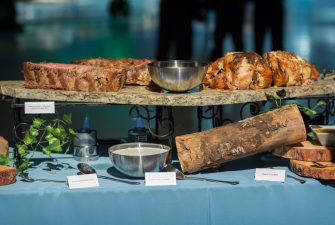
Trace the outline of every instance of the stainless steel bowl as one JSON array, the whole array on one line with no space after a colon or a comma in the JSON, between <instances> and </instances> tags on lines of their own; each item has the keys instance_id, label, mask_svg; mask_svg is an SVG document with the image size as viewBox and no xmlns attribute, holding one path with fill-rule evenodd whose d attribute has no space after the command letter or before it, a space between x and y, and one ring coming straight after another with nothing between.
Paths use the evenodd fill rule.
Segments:
<instances>
[{"instance_id":1,"label":"stainless steel bowl","mask_svg":"<svg viewBox=\"0 0 335 225\"><path fill-rule=\"evenodd\" d=\"M170 149L170 147L163 145L159 144L147 143L135 142L137 143L131 143L121 144L113 146L108 149L110 159L115 168L122 173L132 177L144 177L145 172L157 172L161 171L164 167L167 161Z\"/></svg>"},{"instance_id":2,"label":"stainless steel bowl","mask_svg":"<svg viewBox=\"0 0 335 225\"><path fill-rule=\"evenodd\" d=\"M168 61L159 61L153 62L148 64L148 69L152 79L154 83L164 89L175 92L184 92L192 89L200 85L207 70L208 64L196 61L176 60L172 60Z\"/></svg>"}]
</instances>

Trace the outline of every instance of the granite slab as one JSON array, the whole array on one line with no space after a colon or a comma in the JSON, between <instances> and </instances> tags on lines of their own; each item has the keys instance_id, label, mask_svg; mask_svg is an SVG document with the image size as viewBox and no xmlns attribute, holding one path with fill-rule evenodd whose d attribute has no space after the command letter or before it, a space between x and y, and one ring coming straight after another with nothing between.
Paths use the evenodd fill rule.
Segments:
<instances>
[{"instance_id":1,"label":"granite slab","mask_svg":"<svg viewBox=\"0 0 335 225\"><path fill-rule=\"evenodd\" d=\"M206 87L202 88L197 92L183 93L162 93L161 90L154 86L149 87L143 86L126 86L118 92L85 92L69 91L42 89L28 89L24 87L24 81L0 81L0 94L16 98L68 102L94 103L111 104L147 105L170 106L203 106L218 105L233 104L262 101L266 100L265 93L272 95L279 90L285 89L287 94L285 98L305 98L314 96L335 94L335 80L320 80L309 86L302 86L282 87L278 88L274 87L266 89L256 90L239 90L233 91L225 90L211 89Z\"/></svg>"}]
</instances>

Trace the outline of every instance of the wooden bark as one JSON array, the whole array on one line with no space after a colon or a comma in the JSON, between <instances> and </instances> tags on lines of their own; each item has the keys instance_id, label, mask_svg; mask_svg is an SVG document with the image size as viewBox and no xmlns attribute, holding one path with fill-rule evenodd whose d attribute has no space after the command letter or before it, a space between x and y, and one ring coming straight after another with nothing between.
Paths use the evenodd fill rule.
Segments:
<instances>
[{"instance_id":1,"label":"wooden bark","mask_svg":"<svg viewBox=\"0 0 335 225\"><path fill-rule=\"evenodd\" d=\"M0 165L0 186L5 185L7 185L15 182L16 180L16 169L13 167L6 166Z\"/></svg>"},{"instance_id":2,"label":"wooden bark","mask_svg":"<svg viewBox=\"0 0 335 225\"><path fill-rule=\"evenodd\" d=\"M295 160L306 161L315 161L322 162L335 161L335 147L329 147L323 146L315 142L306 141L304 142L293 145L287 146L282 146L275 148L272 152L273 154L286 158Z\"/></svg>"},{"instance_id":3,"label":"wooden bark","mask_svg":"<svg viewBox=\"0 0 335 225\"><path fill-rule=\"evenodd\" d=\"M316 179L331 180L335 180L335 167L331 167L321 168L315 167L312 162L294 160L290 160L290 167L293 172L301 176L307 177L311 177ZM332 162L322 162L322 164L335 164Z\"/></svg>"},{"instance_id":4,"label":"wooden bark","mask_svg":"<svg viewBox=\"0 0 335 225\"><path fill-rule=\"evenodd\" d=\"M0 136L0 155L8 155L9 149L8 141L7 140Z\"/></svg>"},{"instance_id":5,"label":"wooden bark","mask_svg":"<svg viewBox=\"0 0 335 225\"><path fill-rule=\"evenodd\" d=\"M183 172L194 172L209 168L213 168L217 167L224 162L267 151L276 146L286 145L298 143L306 140L306 131L302 117L296 105L289 105L276 110L252 117L238 122L197 133L179 136L176 137L176 143L178 156L181 166Z\"/></svg>"}]
</instances>

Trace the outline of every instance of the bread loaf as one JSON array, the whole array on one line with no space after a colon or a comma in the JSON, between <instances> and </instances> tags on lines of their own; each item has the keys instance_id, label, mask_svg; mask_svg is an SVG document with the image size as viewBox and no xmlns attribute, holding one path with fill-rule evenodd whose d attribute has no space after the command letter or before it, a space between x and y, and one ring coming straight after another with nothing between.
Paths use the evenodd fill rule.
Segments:
<instances>
[{"instance_id":1,"label":"bread loaf","mask_svg":"<svg viewBox=\"0 0 335 225\"><path fill-rule=\"evenodd\" d=\"M13 167L6 166L0 165L0 186L5 185L7 185L15 182L16 180L16 169Z\"/></svg>"},{"instance_id":2,"label":"bread loaf","mask_svg":"<svg viewBox=\"0 0 335 225\"><path fill-rule=\"evenodd\" d=\"M0 137L0 155L8 155L9 149L8 141L1 136Z\"/></svg>"},{"instance_id":3,"label":"bread loaf","mask_svg":"<svg viewBox=\"0 0 335 225\"><path fill-rule=\"evenodd\" d=\"M114 92L120 90L124 85L126 77L123 70L116 70L112 71L104 68L91 66L70 64L50 63L39 63L25 62L23 66L23 70L25 81L25 88L58 89L72 91L106 92L110 91Z\"/></svg>"},{"instance_id":4,"label":"bread loaf","mask_svg":"<svg viewBox=\"0 0 335 225\"><path fill-rule=\"evenodd\" d=\"M134 59L130 58L126 59L112 59L96 58L92 58L90 59L74 60L73 63L76 64L95 66L107 68L112 70L124 70L124 71L126 75L126 79L125 83L127 84L148 85L151 83L151 77L148 70L147 65L148 63L152 62L152 60L144 59Z\"/></svg>"}]
</instances>

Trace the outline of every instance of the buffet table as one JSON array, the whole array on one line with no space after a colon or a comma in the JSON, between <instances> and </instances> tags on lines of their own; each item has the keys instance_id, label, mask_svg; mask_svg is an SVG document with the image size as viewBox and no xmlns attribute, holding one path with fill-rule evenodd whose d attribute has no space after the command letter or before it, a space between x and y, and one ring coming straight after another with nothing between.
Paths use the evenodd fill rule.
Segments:
<instances>
[{"instance_id":1,"label":"buffet table","mask_svg":"<svg viewBox=\"0 0 335 225\"><path fill-rule=\"evenodd\" d=\"M95 224L104 225L113 224L174 225L219 225L228 224L249 225L270 224L274 225L301 224L307 225L324 224L331 224L333 219L335 196L335 182L322 183L317 180L306 178L306 183L302 184L293 179L286 178L285 183L258 181L254 180L255 168L268 167L274 167L278 169L285 169L287 173L293 175L286 167L286 162L282 160L264 160L262 156L254 156L226 163L219 171L207 171L196 175L209 178L241 181L239 185L233 185L200 181L178 180L176 186L147 187L142 179L140 185L131 185L108 180L99 179L100 186L96 188L74 189L69 189L65 183L48 183L36 181L31 183L20 181L19 176L16 183L6 186L0 186L0 205L1 225L18 225L22 224L31 225L45 224L52 225L64 225L71 224L90 225ZM78 162L73 159L72 155L53 155L57 162L50 159L39 153L35 153L34 166L28 170L30 177L66 180L67 175L76 175L78 171L76 167ZM100 159L89 164L95 167L100 175L111 175L121 177L112 166L108 157L100 157ZM173 165L178 166L177 161Z\"/></svg>"}]
</instances>

